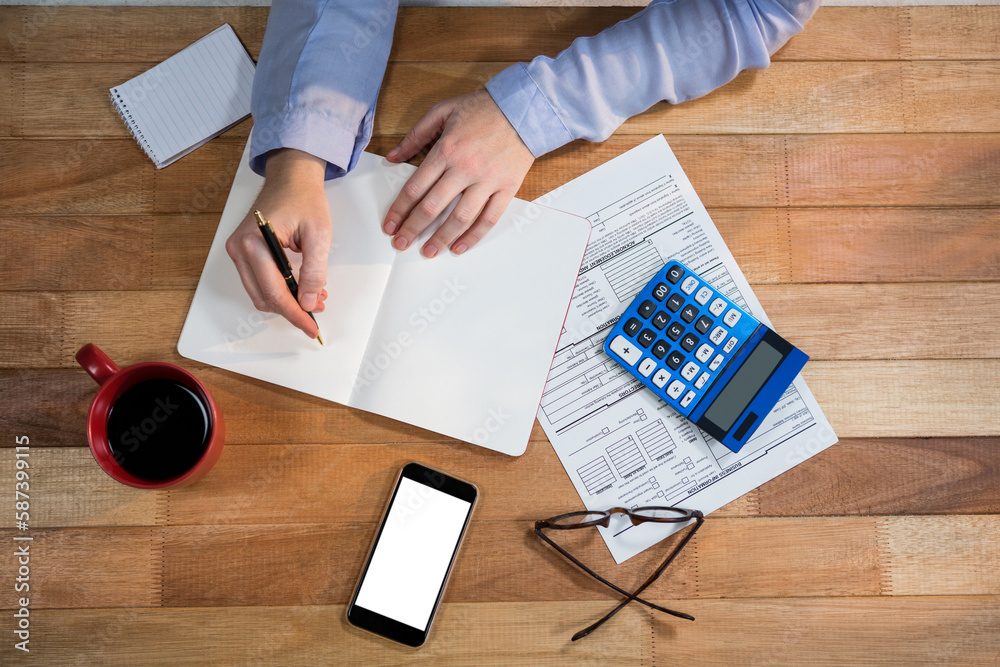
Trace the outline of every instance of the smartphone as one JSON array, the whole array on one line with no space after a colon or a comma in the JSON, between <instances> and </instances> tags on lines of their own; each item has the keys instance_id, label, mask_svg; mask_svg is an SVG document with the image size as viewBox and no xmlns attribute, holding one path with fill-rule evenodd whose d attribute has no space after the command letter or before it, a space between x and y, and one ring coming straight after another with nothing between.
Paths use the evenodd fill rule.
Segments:
<instances>
[{"instance_id":1,"label":"smartphone","mask_svg":"<svg viewBox=\"0 0 1000 667\"><path fill-rule=\"evenodd\" d=\"M425 642L443 595L448 578L477 501L478 491L475 485L412 461L404 466L400 472L347 612L348 621L355 626L408 646L419 647Z\"/></svg>"}]
</instances>

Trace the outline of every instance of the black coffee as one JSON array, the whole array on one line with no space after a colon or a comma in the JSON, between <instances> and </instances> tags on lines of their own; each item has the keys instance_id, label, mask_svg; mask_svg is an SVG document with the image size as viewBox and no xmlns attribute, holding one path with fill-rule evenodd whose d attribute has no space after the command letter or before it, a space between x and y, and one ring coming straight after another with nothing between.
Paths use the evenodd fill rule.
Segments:
<instances>
[{"instance_id":1,"label":"black coffee","mask_svg":"<svg viewBox=\"0 0 1000 667\"><path fill-rule=\"evenodd\" d=\"M125 470L137 477L148 480L161 480L173 478L191 469L203 455L208 444L211 427L209 414L198 395L181 383L167 379L151 379L140 382L125 390L112 407L107 417L107 436L114 458Z\"/></svg>"}]
</instances>

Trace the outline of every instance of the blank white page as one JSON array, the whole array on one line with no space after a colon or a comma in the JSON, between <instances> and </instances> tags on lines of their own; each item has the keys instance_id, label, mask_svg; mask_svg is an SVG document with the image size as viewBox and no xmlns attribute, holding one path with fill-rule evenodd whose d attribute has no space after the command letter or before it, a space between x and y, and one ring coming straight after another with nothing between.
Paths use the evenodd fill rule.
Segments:
<instances>
[{"instance_id":1,"label":"blank white page","mask_svg":"<svg viewBox=\"0 0 1000 667\"><path fill-rule=\"evenodd\" d=\"M213 32L151 69L111 90L111 97L130 130L159 169L167 165L243 120L250 114L250 101L255 65L229 25L225 24Z\"/></svg>"}]
</instances>

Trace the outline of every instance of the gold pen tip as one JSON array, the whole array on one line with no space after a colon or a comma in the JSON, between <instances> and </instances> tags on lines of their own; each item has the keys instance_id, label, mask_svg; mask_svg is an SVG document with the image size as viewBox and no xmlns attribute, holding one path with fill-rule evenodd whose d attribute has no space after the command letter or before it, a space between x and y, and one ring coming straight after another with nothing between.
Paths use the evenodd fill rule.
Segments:
<instances>
[{"instance_id":1,"label":"gold pen tip","mask_svg":"<svg viewBox=\"0 0 1000 667\"><path fill-rule=\"evenodd\" d=\"M255 210L254 215L256 219L259 226L264 226L268 223L263 217L259 210Z\"/></svg>"},{"instance_id":2,"label":"gold pen tip","mask_svg":"<svg viewBox=\"0 0 1000 667\"><path fill-rule=\"evenodd\" d=\"M322 338L321 334L318 331L317 333L317 339L321 346L323 346L325 345Z\"/></svg>"}]
</instances>

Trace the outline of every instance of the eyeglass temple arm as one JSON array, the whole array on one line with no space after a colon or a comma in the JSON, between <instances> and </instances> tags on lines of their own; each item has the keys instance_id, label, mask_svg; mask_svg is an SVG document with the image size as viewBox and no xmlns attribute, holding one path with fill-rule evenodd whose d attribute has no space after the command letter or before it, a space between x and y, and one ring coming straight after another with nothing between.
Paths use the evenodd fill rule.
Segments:
<instances>
[{"instance_id":1,"label":"eyeglass temple arm","mask_svg":"<svg viewBox=\"0 0 1000 667\"><path fill-rule=\"evenodd\" d=\"M694 535L701 526L704 520L702 516L695 516L696 523L690 532L681 540L661 566L635 592L626 599L620 602L618 606L596 622L574 635L571 641L576 641L590 634L620 611L632 600L644 602L641 598L636 597L654 582ZM675 612L669 612L673 615L693 621L695 617ZM649 606L656 606L649 603Z\"/></svg>"},{"instance_id":2,"label":"eyeglass temple arm","mask_svg":"<svg viewBox=\"0 0 1000 667\"><path fill-rule=\"evenodd\" d=\"M647 601L636 596L653 580L649 581L634 594L630 593L607 580L603 578L574 557L541 532L541 528L537 527L533 530L538 537L555 548L561 554L582 570L599 581L627 598L625 603L634 600L639 603L659 611L682 618L689 620L695 620L690 615L675 611L669 609ZM658 572L662 571L662 566Z\"/></svg>"}]
</instances>

